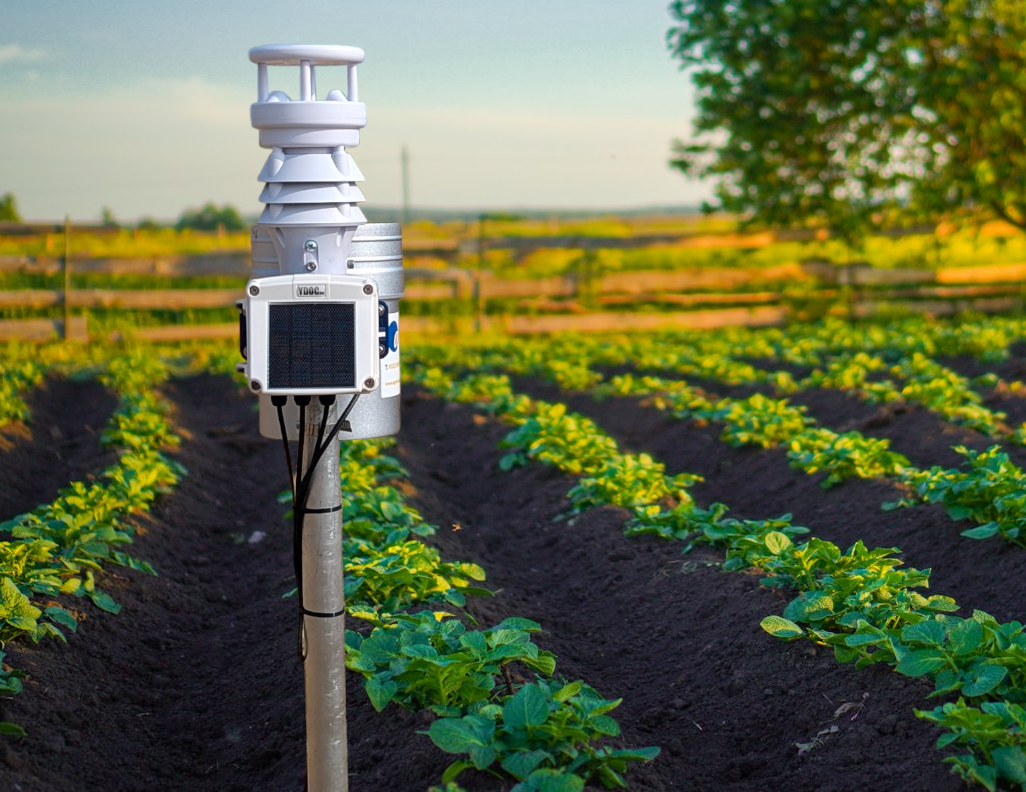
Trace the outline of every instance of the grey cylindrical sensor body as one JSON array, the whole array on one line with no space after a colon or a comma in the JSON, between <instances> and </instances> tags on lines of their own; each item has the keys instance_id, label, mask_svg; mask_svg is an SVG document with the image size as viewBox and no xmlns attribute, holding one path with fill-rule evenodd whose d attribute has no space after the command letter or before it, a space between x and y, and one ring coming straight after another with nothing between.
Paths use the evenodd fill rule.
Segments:
<instances>
[{"instance_id":1,"label":"grey cylindrical sensor body","mask_svg":"<svg viewBox=\"0 0 1026 792\"><path fill-rule=\"evenodd\" d=\"M399 301L404 295L401 225L397 223L366 223L357 227L349 248L344 273L372 279L377 284L380 300L386 305L389 331L386 338L387 352L381 359L381 371L377 386L372 392L361 395L347 419L352 431L341 431L338 436L342 440L365 439L395 435L400 429L400 394ZM287 273L279 270L275 248L264 225L253 226L251 250L253 278ZM263 436L275 439L281 438L277 412L269 396L261 394L259 427ZM289 439L298 440L298 409L291 398L283 410ZM344 409L350 397L339 396L335 410Z\"/></svg>"}]
</instances>

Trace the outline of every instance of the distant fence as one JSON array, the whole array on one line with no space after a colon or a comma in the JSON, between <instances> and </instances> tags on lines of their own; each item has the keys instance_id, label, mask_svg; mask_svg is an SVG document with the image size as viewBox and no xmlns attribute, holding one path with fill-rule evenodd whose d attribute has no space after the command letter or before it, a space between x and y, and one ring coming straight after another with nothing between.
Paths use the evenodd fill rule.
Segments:
<instances>
[{"instance_id":1,"label":"distant fence","mask_svg":"<svg viewBox=\"0 0 1026 792\"><path fill-rule=\"evenodd\" d=\"M757 268L697 268L663 271L581 274L534 279L503 279L486 272L454 268L436 269L407 267L406 302L458 301L465 305L452 319L404 316L404 330L434 334L475 330L529 333L779 324L794 316L798 305L862 319L898 308L943 316L964 311L998 312L1022 309L1026 295L1026 263L928 270L878 269L859 263L841 267L825 262L804 262ZM249 255L241 252L145 259L74 259L74 272L168 276L231 276L240 278L239 289L72 289L62 259L0 257L0 270L56 274L64 272L64 289L0 291L0 307L30 310L64 306L66 321L39 319L0 322L0 339L88 338L85 318L70 316L70 309L176 310L229 308L242 296L241 281L250 274ZM234 336L238 326L234 325L186 325L136 330L138 337L164 339ZM507 301L514 310L496 317L487 308L495 301ZM653 311L624 311L623 306L652 305Z\"/></svg>"}]
</instances>

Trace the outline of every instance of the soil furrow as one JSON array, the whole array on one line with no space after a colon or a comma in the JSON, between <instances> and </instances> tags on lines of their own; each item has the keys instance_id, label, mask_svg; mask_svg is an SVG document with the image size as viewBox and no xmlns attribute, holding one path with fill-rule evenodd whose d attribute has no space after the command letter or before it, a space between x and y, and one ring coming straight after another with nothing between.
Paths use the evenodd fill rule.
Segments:
<instances>
[{"instance_id":1,"label":"soil furrow","mask_svg":"<svg viewBox=\"0 0 1026 792\"><path fill-rule=\"evenodd\" d=\"M936 731L912 715L912 707L925 705L929 686L874 667L863 671L835 663L832 653L805 642L782 643L759 629L761 618L784 607L783 595L760 588L756 576L721 573L716 555L703 550L685 558L677 545L653 538L626 539L622 534L625 511L601 508L564 522L552 519L567 508L566 493L573 481L553 468L534 464L504 474L497 467L497 442L509 428L481 421L470 408L445 403L408 388L399 448L415 489L413 501L428 520L441 526L437 541L448 556L477 561L489 572L488 585L499 592L495 600L475 600L471 610L484 622L514 614L538 620L546 631L538 642L558 654L561 674L585 679L603 694L625 699L614 715L620 721L626 745L660 745L664 751L653 764L631 770L630 787L641 790L730 790L957 789L961 785L947 771L933 747ZM833 717L842 703L864 703L856 716ZM821 740L800 756L796 743L812 743ZM626 402L643 420L648 415Z\"/></svg>"},{"instance_id":2,"label":"soil furrow","mask_svg":"<svg viewBox=\"0 0 1026 792\"><path fill-rule=\"evenodd\" d=\"M952 596L965 608L985 610L1001 620L1021 619L1026 610L1026 590L1006 583L1026 575L1026 551L999 540L978 541L962 537L959 532L970 525L952 522L940 506L923 505L886 512L880 506L902 495L895 486L883 480L850 480L827 491L818 485L821 479L790 468L783 449L732 448L719 439L720 427L677 420L633 398L611 398L598 402L587 394L563 392L547 383L523 379L515 387L539 398L566 402L571 408L595 420L627 449L648 452L666 464L669 473L692 472L706 479L691 490L700 503L724 502L730 506L734 517L765 518L791 513L796 524L808 526L814 535L846 547L861 539L870 547L899 547L908 565L932 569L931 589ZM844 416L839 416L830 423L844 424ZM924 430L912 425L909 432Z\"/></svg>"},{"instance_id":3,"label":"soil furrow","mask_svg":"<svg viewBox=\"0 0 1026 792\"><path fill-rule=\"evenodd\" d=\"M116 460L116 454L101 447L100 438L103 427L117 405L117 399L96 380L80 381L51 377L27 395L26 401L32 413L27 423L15 422L0 429L0 521L7 520L55 499L60 488L99 472Z\"/></svg>"},{"instance_id":4,"label":"soil furrow","mask_svg":"<svg viewBox=\"0 0 1026 792\"><path fill-rule=\"evenodd\" d=\"M28 737L0 742L4 789L44 792L90 790L302 790L305 761L305 724L302 668L296 658L296 605L280 596L292 586L291 540L277 495L289 485L280 444L259 437L253 399L225 378L204 376L171 383L166 389L187 436L176 456L190 471L174 494L161 500L150 516L139 523L144 531L130 551L157 567L159 578L121 570L103 574L101 582L123 606L118 616L99 613L75 599L72 604L88 612L66 647L51 641L38 646L8 645L8 661L30 673L23 693L3 704L2 716L27 728ZM447 761L423 738L434 764L423 761L424 746L408 747L421 723L415 715L394 708L383 714L373 712L357 679L349 678L349 727L353 792L424 789L435 780Z\"/></svg>"}]
</instances>

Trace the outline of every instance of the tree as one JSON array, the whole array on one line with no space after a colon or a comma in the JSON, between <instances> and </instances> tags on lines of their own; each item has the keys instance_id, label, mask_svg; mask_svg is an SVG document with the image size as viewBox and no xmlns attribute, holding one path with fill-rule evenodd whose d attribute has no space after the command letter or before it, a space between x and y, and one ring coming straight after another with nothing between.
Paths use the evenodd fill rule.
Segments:
<instances>
[{"instance_id":1,"label":"tree","mask_svg":"<svg viewBox=\"0 0 1026 792\"><path fill-rule=\"evenodd\" d=\"M850 243L856 243L888 209L929 212L984 206L1021 226L1026 219L1022 199L1026 169L1022 140L1026 137L1025 63L1026 23L1019 0L675 0L670 12L681 25L671 28L666 39L675 56L690 70L697 89L696 141L675 143L673 165L691 175L718 177L717 196L723 208L743 215L750 221L787 226L817 221Z\"/></svg>"},{"instance_id":2,"label":"tree","mask_svg":"<svg viewBox=\"0 0 1026 792\"><path fill-rule=\"evenodd\" d=\"M104 228L116 228L120 226L111 208L104 206L101 210L101 222Z\"/></svg>"},{"instance_id":3,"label":"tree","mask_svg":"<svg viewBox=\"0 0 1026 792\"><path fill-rule=\"evenodd\" d=\"M0 197L0 221L21 222L22 219L17 207L15 196L8 192Z\"/></svg>"},{"instance_id":4,"label":"tree","mask_svg":"<svg viewBox=\"0 0 1026 792\"><path fill-rule=\"evenodd\" d=\"M190 229L208 231L217 230L221 225L227 231L242 230L245 226L237 210L233 207L227 204L219 209L213 202L209 202L199 210L188 209L183 212L175 226L176 230Z\"/></svg>"},{"instance_id":5,"label":"tree","mask_svg":"<svg viewBox=\"0 0 1026 792\"><path fill-rule=\"evenodd\" d=\"M917 183L914 198L918 206L933 212L964 206L982 207L1021 229L1026 230L1026 13L1021 0L951 0L930 4L922 16L922 30L916 43L921 45L920 83L914 89L920 98L918 122L931 144L924 178Z\"/></svg>"}]
</instances>

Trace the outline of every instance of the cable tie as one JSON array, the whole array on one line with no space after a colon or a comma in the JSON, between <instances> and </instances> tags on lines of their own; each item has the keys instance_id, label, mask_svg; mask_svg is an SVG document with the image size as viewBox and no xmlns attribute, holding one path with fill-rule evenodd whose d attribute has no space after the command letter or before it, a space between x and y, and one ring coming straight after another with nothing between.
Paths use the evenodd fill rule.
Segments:
<instances>
[{"instance_id":1,"label":"cable tie","mask_svg":"<svg viewBox=\"0 0 1026 792\"><path fill-rule=\"evenodd\" d=\"M327 514L336 512L342 510L342 505L340 504L327 508L304 508L304 514Z\"/></svg>"},{"instance_id":2,"label":"cable tie","mask_svg":"<svg viewBox=\"0 0 1026 792\"><path fill-rule=\"evenodd\" d=\"M301 611L303 615L319 618L335 618L344 615L346 609L342 609L331 613L313 611L302 608Z\"/></svg>"}]
</instances>

